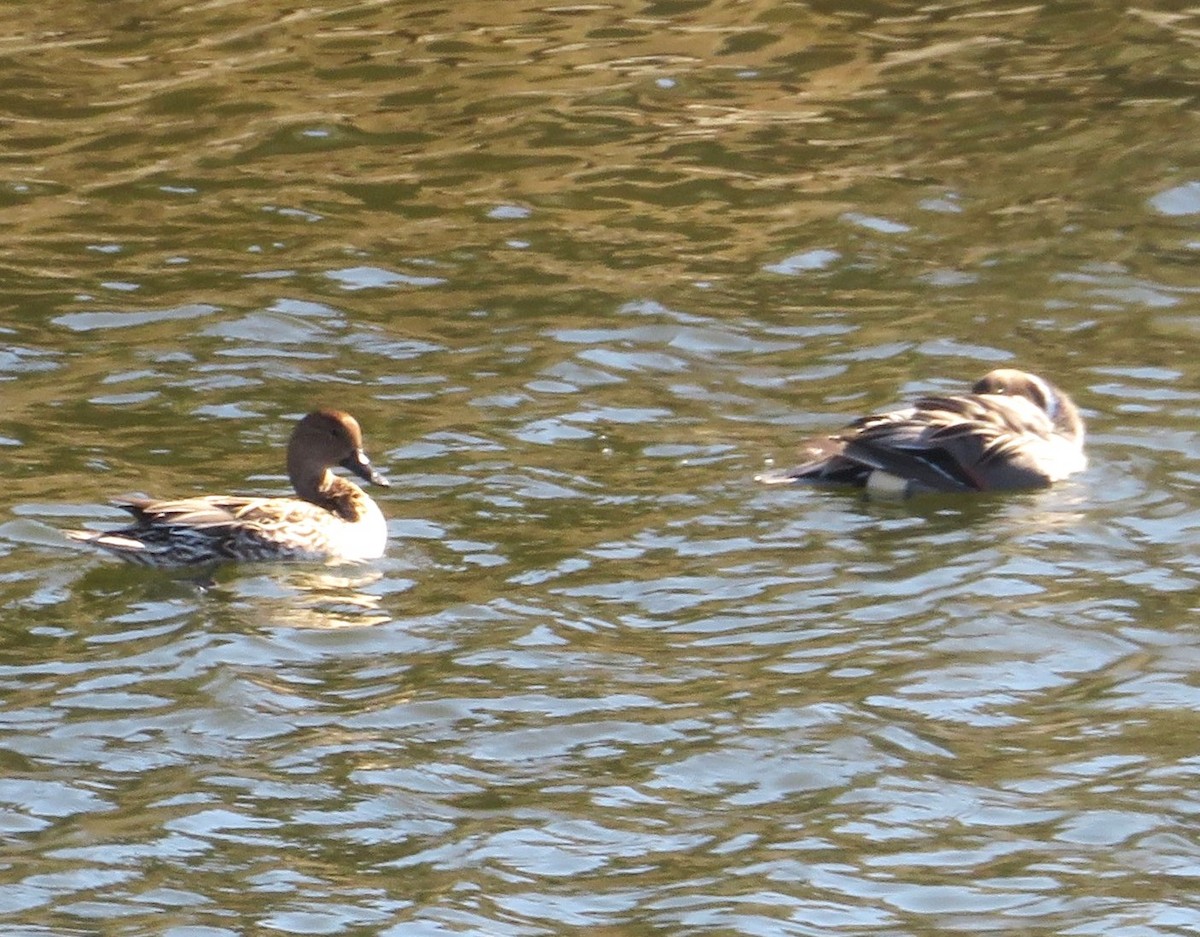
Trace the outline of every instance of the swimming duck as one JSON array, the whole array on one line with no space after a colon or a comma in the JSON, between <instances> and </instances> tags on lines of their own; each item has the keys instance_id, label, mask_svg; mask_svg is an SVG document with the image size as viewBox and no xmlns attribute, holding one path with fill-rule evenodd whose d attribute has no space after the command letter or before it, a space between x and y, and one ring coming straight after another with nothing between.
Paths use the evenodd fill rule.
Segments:
<instances>
[{"instance_id":1,"label":"swimming duck","mask_svg":"<svg viewBox=\"0 0 1200 937\"><path fill-rule=\"evenodd\" d=\"M866 488L870 493L902 498L919 493L1016 490L1043 487L1085 469L1084 424L1078 409L1066 394L1045 379L1023 371L1008 368L990 371L966 394L926 396L911 407L861 417L833 436L813 438L801 448L806 461L796 468L762 473L755 479L770 484L801 482L844 484Z\"/></svg>"},{"instance_id":2,"label":"swimming duck","mask_svg":"<svg viewBox=\"0 0 1200 937\"><path fill-rule=\"evenodd\" d=\"M224 561L359 561L381 557L387 540L386 522L378 506L358 485L330 471L337 465L374 484L388 486L387 480L375 470L364 452L360 424L349 414L334 410L320 410L308 414L296 424L288 444L287 471L297 497L247 497L215 495L166 500L127 497L112 502L134 516L135 524L115 531L67 530L67 537L99 547L127 561L153 567L195 566Z\"/></svg>"}]
</instances>

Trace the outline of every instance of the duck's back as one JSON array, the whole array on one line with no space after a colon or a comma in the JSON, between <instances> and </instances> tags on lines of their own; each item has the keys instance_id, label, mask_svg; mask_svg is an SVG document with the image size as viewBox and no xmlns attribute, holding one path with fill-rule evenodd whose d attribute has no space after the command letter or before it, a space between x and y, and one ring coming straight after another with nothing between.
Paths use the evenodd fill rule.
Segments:
<instances>
[{"instance_id":1,"label":"duck's back","mask_svg":"<svg viewBox=\"0 0 1200 937\"><path fill-rule=\"evenodd\" d=\"M989 393L924 397L911 407L873 414L852 422L840 433L808 442L804 448L805 463L791 470L761 474L758 479L767 482L803 481L854 485L883 493L909 495L924 492L1004 491L1042 487L1082 469L1086 464L1080 441L1063 436L1045 411L1024 397Z\"/></svg>"},{"instance_id":2,"label":"duck's back","mask_svg":"<svg viewBox=\"0 0 1200 937\"><path fill-rule=\"evenodd\" d=\"M226 560L247 561L314 561L375 559L383 554L386 537L386 523L376 505L349 482L345 483L362 494L359 518L350 523L323 507L297 498L213 496L168 500L128 498L113 502L133 515L135 524L109 533L71 532L75 539L83 539L135 563L151 566L190 566Z\"/></svg>"}]
</instances>

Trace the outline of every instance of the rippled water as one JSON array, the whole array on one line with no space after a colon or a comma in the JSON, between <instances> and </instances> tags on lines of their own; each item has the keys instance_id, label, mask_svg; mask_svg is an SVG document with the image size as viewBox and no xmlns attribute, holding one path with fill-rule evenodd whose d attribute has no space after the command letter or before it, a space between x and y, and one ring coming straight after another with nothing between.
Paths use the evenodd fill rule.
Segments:
<instances>
[{"instance_id":1,"label":"rippled water","mask_svg":"<svg viewBox=\"0 0 1200 937\"><path fill-rule=\"evenodd\" d=\"M1193 311L1200 191L1194 148L1196 13L1104 5L747 3L424 4L16 4L4 17L0 192L7 226L0 369L8 510L0 521L1 920L5 934L241 935L246 934L1176 934L1195 933L1197 638L1200 320ZM1089 418L1091 469L1057 489L1009 497L886 506L838 492L758 488L749 479L807 434L928 390L960 388L1000 362L1043 372L1074 394ZM366 568L248 567L221 570L212 586L123 566L66 542L59 529L116 521L110 495L284 490L281 450L294 417L317 403L354 411L394 487L377 493L393 534L388 557Z\"/></svg>"}]
</instances>

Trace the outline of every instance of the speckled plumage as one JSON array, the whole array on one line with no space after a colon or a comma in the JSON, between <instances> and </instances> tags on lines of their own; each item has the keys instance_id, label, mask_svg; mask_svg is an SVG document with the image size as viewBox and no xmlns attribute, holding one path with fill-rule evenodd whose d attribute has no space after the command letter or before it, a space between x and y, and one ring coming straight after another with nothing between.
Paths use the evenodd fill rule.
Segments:
<instances>
[{"instance_id":1,"label":"speckled plumage","mask_svg":"<svg viewBox=\"0 0 1200 937\"><path fill-rule=\"evenodd\" d=\"M853 485L893 497L935 492L1003 491L1043 487L1084 469L1084 423L1075 405L1065 393L1038 376L1014 369L998 369L984 376L968 394L927 396L910 407L862 417L832 436L816 438L801 446L805 461L795 468L764 473L756 479L769 484L800 482Z\"/></svg>"},{"instance_id":2,"label":"speckled plumage","mask_svg":"<svg viewBox=\"0 0 1200 937\"><path fill-rule=\"evenodd\" d=\"M65 530L69 538L99 547L130 562L153 567L188 567L226 561L357 561L381 557L387 538L386 523L376 503L356 484L331 472L332 466L342 466L374 484L389 484L371 466L362 448L361 430L355 418L341 411L323 410L308 414L297 424L288 446L288 472L298 497L248 497L215 495L169 500L122 498L113 503L132 514L136 523L116 531Z\"/></svg>"}]
</instances>

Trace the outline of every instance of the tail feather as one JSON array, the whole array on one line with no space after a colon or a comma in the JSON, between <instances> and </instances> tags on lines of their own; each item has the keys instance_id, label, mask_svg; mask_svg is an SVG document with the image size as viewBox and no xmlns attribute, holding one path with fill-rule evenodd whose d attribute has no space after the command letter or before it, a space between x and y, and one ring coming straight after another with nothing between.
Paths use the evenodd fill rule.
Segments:
<instances>
[{"instance_id":1,"label":"tail feather","mask_svg":"<svg viewBox=\"0 0 1200 937\"><path fill-rule=\"evenodd\" d=\"M147 545L138 540L123 536L118 532L108 532L73 529L63 530L64 535L70 539L121 554L138 553L143 552L147 549Z\"/></svg>"},{"instance_id":2,"label":"tail feather","mask_svg":"<svg viewBox=\"0 0 1200 937\"><path fill-rule=\"evenodd\" d=\"M871 468L845 456L847 441L839 436L809 438L802 445L800 455L806 460L795 467L764 472L755 476L755 480L767 484L790 484L799 483L864 485Z\"/></svg>"}]
</instances>

